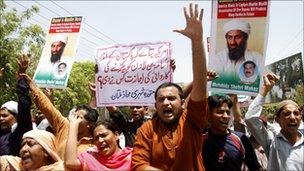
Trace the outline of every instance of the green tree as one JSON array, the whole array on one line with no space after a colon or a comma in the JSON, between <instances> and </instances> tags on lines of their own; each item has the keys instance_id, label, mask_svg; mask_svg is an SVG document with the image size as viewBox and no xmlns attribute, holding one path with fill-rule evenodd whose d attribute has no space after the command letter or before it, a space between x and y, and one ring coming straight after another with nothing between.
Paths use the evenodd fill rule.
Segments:
<instances>
[{"instance_id":1,"label":"green tree","mask_svg":"<svg viewBox=\"0 0 304 171\"><path fill-rule=\"evenodd\" d=\"M5 68L4 73L2 77L0 77L0 105L9 100L17 100L16 95L16 91L15 87L16 83L16 79L15 75L17 68L17 56L24 51L26 51L32 55L31 66L28 71L30 75L33 75L34 69L36 68L42 49L43 44L44 46L44 36L45 34L42 29L39 25L32 25L27 22L34 14L40 12L37 6L33 6L26 10L20 13L15 9L8 9L6 5L3 0L0 0L0 68Z\"/></svg>"},{"instance_id":2,"label":"green tree","mask_svg":"<svg viewBox=\"0 0 304 171\"><path fill-rule=\"evenodd\" d=\"M54 90L54 104L59 111L65 116L67 116L68 112L74 107L80 104L88 104L90 100L91 96L89 88L89 81L94 82L95 71L94 70L95 63L87 61L88 62L74 62L72 70L69 79L68 83L68 87L64 90Z\"/></svg>"},{"instance_id":3,"label":"green tree","mask_svg":"<svg viewBox=\"0 0 304 171\"><path fill-rule=\"evenodd\" d=\"M304 106L304 85L302 84L303 85L298 85L295 90L296 91L295 95L295 99L294 99L296 103L300 106Z\"/></svg>"},{"instance_id":4,"label":"green tree","mask_svg":"<svg viewBox=\"0 0 304 171\"><path fill-rule=\"evenodd\" d=\"M39 12L39 7L33 6L22 12L18 12L15 8L9 10L3 0L0 0L0 12L1 10L0 19L0 68L5 68L4 74L0 79L0 105L9 100L17 100L16 93L16 79L15 75L17 68L17 56L25 51L31 55L31 63L28 72L29 76L32 77L38 64L42 51L45 40L44 41L45 34L40 26L31 24L28 22L33 15ZM90 91L88 87L89 80L90 81L94 82L94 68L95 64L92 62L75 62L69 78L68 87L64 90L54 90L53 99L54 97L54 105L66 116L70 109L80 104L88 104L90 100Z\"/></svg>"}]
</instances>

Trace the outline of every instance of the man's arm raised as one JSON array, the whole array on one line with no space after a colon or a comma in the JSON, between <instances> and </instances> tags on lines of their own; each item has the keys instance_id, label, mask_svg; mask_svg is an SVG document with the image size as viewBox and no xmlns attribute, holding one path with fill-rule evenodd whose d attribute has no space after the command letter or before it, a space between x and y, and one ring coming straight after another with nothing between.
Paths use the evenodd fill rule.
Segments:
<instances>
[{"instance_id":1,"label":"man's arm raised","mask_svg":"<svg viewBox=\"0 0 304 171\"><path fill-rule=\"evenodd\" d=\"M186 21L186 28L182 30L174 30L174 32L178 32L191 39L192 47L192 52L193 74L193 85L190 97L193 101L200 101L206 98L207 98L207 72L206 59L205 52L202 40L202 35L203 31L202 24L203 13L203 9L199 12L197 3L194 8L192 2L189 6L189 10L188 13L185 6L184 9L184 13Z\"/></svg>"}]
</instances>

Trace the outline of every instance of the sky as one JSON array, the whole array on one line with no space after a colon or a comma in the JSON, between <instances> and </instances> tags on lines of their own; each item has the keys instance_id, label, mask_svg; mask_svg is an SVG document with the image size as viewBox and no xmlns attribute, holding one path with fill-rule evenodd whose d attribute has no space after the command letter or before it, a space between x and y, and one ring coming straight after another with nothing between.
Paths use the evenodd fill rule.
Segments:
<instances>
[{"instance_id":1,"label":"sky","mask_svg":"<svg viewBox=\"0 0 304 171\"><path fill-rule=\"evenodd\" d=\"M203 27L204 32L203 36L206 45L206 38L210 37L211 29L211 0L205 0L203 1L4 1L9 8L15 8L19 11L23 11L33 5L40 7L40 12L33 17L27 24L39 24L47 33L51 18L69 16L84 16L85 21L79 42L78 51L75 61L80 61L89 60L94 61L95 48L105 46L116 44L128 44L150 42L168 41L172 43L172 47L173 57L176 61L176 69L174 73L174 82L189 82L192 80L191 45L189 39L171 30L185 28L185 21L183 13L183 7L188 6L189 2L194 2L198 4L200 8L204 8ZM284 1L280 0L273 0L270 5L269 22L269 31L266 55L266 65L300 52L303 54L303 0L296 0Z\"/></svg>"}]
</instances>

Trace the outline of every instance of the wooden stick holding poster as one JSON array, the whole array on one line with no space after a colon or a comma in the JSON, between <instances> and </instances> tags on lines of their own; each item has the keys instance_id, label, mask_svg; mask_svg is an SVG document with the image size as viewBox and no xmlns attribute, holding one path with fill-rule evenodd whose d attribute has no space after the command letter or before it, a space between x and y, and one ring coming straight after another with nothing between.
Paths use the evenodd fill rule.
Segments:
<instances>
[{"instance_id":1,"label":"wooden stick holding poster","mask_svg":"<svg viewBox=\"0 0 304 171\"><path fill-rule=\"evenodd\" d=\"M98 65L98 72L96 75L96 88L97 106L129 106L154 105L154 92L158 86L164 82L172 81L172 70L170 66L171 53L171 43L167 42L158 42L156 43L146 43L126 45L118 45L107 47L103 47L97 48L95 58Z\"/></svg>"},{"instance_id":2,"label":"wooden stick holding poster","mask_svg":"<svg viewBox=\"0 0 304 171\"><path fill-rule=\"evenodd\" d=\"M40 60L34 76L34 80L36 84L40 87L55 88L66 88L68 80L76 54L83 18L80 16L71 16L73 17L68 17L52 18L50 26L48 33L46 37L46 42L44 46Z\"/></svg>"},{"instance_id":3,"label":"wooden stick holding poster","mask_svg":"<svg viewBox=\"0 0 304 171\"><path fill-rule=\"evenodd\" d=\"M211 90L216 92L240 94L255 95L259 92L259 88L261 83L261 74L264 66L268 34L268 22L269 4L268 0L259 0L227 1L217 0L219 1L213 1L212 31L211 36L211 45L209 61L209 68L215 70L220 75L219 79L214 80L211 85Z\"/></svg>"}]
</instances>

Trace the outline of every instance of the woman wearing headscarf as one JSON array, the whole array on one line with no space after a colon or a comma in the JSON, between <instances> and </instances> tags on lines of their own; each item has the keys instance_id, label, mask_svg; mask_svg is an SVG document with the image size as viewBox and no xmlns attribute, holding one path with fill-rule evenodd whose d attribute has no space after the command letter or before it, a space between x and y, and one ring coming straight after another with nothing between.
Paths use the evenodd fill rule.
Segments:
<instances>
[{"instance_id":1,"label":"woman wearing headscarf","mask_svg":"<svg viewBox=\"0 0 304 171\"><path fill-rule=\"evenodd\" d=\"M52 133L42 130L33 130L26 132L23 136L22 140L20 153L20 157L13 156L7 155L0 157L0 171L30 170L48 171L55 170L64 170L63 161L59 157L56 152L56 146L57 144L54 136Z\"/></svg>"}]
</instances>

